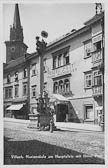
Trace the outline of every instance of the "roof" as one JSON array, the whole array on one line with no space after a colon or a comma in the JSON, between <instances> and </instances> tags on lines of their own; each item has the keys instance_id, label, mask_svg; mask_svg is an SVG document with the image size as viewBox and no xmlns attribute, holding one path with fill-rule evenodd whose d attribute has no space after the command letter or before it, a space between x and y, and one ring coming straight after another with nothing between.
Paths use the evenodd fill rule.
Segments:
<instances>
[{"instance_id":1,"label":"roof","mask_svg":"<svg viewBox=\"0 0 108 168\"><path fill-rule=\"evenodd\" d=\"M77 30L71 31L60 37L56 39L49 43L48 42L47 49L45 50L49 51L48 50L56 46L61 44L66 41L71 39L84 32L89 30L90 28L87 26L85 26ZM34 57L34 56L38 56L38 53L37 52L33 52L35 53L27 54L26 59L30 59Z\"/></svg>"},{"instance_id":2,"label":"roof","mask_svg":"<svg viewBox=\"0 0 108 168\"><path fill-rule=\"evenodd\" d=\"M15 60L13 60L8 63L4 64L4 70L7 70L15 67L24 63L25 61L25 56L21 56L23 57L20 57Z\"/></svg>"},{"instance_id":3,"label":"roof","mask_svg":"<svg viewBox=\"0 0 108 168\"><path fill-rule=\"evenodd\" d=\"M102 13L98 14L97 14L83 24L87 25L90 25L96 22L101 19L104 15L104 10Z\"/></svg>"},{"instance_id":4,"label":"roof","mask_svg":"<svg viewBox=\"0 0 108 168\"><path fill-rule=\"evenodd\" d=\"M15 6L14 19L13 24L15 28L17 28L21 27L20 17L19 12L18 4L15 4Z\"/></svg>"}]
</instances>

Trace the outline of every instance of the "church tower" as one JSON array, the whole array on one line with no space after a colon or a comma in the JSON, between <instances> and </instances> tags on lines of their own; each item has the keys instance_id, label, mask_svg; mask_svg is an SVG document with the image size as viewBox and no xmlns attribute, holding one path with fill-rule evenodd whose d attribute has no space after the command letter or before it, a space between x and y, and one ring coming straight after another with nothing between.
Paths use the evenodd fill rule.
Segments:
<instances>
[{"instance_id":1,"label":"church tower","mask_svg":"<svg viewBox=\"0 0 108 168\"><path fill-rule=\"evenodd\" d=\"M13 26L10 26L10 40L5 42L6 46L6 63L11 62L9 61L15 60L20 57L24 56L25 52L26 53L28 47L25 43L24 45L23 39L24 41L23 33L23 29L21 25L20 18L19 9L18 4L15 4L15 9L13 22Z\"/></svg>"}]
</instances>

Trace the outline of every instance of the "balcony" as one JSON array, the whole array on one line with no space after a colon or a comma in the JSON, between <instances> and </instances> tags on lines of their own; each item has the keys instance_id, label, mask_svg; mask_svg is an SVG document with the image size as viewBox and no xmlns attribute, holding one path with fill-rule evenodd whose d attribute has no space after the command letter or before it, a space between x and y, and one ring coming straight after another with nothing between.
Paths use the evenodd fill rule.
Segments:
<instances>
[{"instance_id":1,"label":"balcony","mask_svg":"<svg viewBox=\"0 0 108 168\"><path fill-rule=\"evenodd\" d=\"M92 90L93 97L102 96L103 93L102 86L94 86L93 85Z\"/></svg>"},{"instance_id":2,"label":"balcony","mask_svg":"<svg viewBox=\"0 0 108 168\"><path fill-rule=\"evenodd\" d=\"M92 63L93 67L95 67L99 66L102 62L102 50L100 49L101 50L96 50L92 52Z\"/></svg>"},{"instance_id":3,"label":"balcony","mask_svg":"<svg viewBox=\"0 0 108 168\"><path fill-rule=\"evenodd\" d=\"M74 71L75 71L75 67L74 69L73 64L66 64L68 65L64 65L55 69L51 70L50 75L51 78L54 78L65 75L70 74Z\"/></svg>"}]
</instances>

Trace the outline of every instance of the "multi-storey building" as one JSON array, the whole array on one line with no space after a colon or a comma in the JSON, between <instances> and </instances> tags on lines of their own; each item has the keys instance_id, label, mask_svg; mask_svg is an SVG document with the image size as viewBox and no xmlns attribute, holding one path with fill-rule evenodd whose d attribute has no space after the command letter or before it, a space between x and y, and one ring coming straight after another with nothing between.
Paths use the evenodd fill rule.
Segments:
<instances>
[{"instance_id":1,"label":"multi-storey building","mask_svg":"<svg viewBox=\"0 0 108 168\"><path fill-rule=\"evenodd\" d=\"M18 4L15 5L15 10L14 17L13 26L10 27L10 40L5 42L6 46L6 64L4 64L4 75L3 79L4 95L4 116L16 117L21 118L27 118L28 115L26 114L29 112L28 107L28 92L29 94L28 87L28 74L27 63L25 63L25 54L28 48L26 44L24 44L23 39L23 29L21 25L19 11Z\"/></svg>"},{"instance_id":2,"label":"multi-storey building","mask_svg":"<svg viewBox=\"0 0 108 168\"><path fill-rule=\"evenodd\" d=\"M56 94L55 108L56 112L56 121L65 122L63 121L72 122L77 122L95 124L100 124L100 119L103 115L103 83L104 75L103 71L104 55L104 27L103 23L104 17L104 13L102 12L97 14L92 18L89 21L85 22L83 27L77 30L74 29L70 32L56 40L48 44L44 56L44 88L48 93L50 98L54 94ZM27 88L28 93L26 98L28 101L29 113L36 113L36 108L37 104L36 99L39 94L40 90L40 57L37 52L30 54L26 54L25 59L22 56L19 60L23 63L21 64L17 62L15 57L15 61L20 69L21 74L23 74L24 66L27 66L28 77L27 78ZM17 86L13 81L12 86L6 83L6 78L9 72L8 67L15 64L9 62L4 69L4 83L5 97L4 102L7 103L6 94L10 94L13 85L17 91ZM23 88L24 84L22 77L21 80L21 88ZM6 105L11 105L11 104L15 97L9 99L11 103ZM60 95L65 97L64 102ZM14 74L13 68L10 68L12 73ZM22 48L25 48L25 45L21 45ZM11 41L5 44L11 44ZM24 92L20 91L21 95ZM5 90L9 88L8 92ZM24 97L22 95L21 99ZM9 55L6 56L9 57Z\"/></svg>"},{"instance_id":3,"label":"multi-storey building","mask_svg":"<svg viewBox=\"0 0 108 168\"><path fill-rule=\"evenodd\" d=\"M102 111L103 107L102 103L103 95L103 76L102 72L103 60L103 39L104 37L102 23L103 17L103 13L95 15L93 18L92 17L89 21L85 22L85 26L78 30L73 30L67 34L56 40L48 44L44 58L44 86L50 96L55 93L58 95L58 100L59 100L56 104L56 121L63 121L67 120L71 122L79 122L96 124L100 124L100 117L102 117ZM34 54L27 55L26 60L30 61L30 110L32 114L36 110L36 97L39 93L40 81L39 57L37 53L32 53ZM65 96L69 102L67 103L61 100L60 99L59 94ZM35 70L35 76L34 73L34 68Z\"/></svg>"}]
</instances>

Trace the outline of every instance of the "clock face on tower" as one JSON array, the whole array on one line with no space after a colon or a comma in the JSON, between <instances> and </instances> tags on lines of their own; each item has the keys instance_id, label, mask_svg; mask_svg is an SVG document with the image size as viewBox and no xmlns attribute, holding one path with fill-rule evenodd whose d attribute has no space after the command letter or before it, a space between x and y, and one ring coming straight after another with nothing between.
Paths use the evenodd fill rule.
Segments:
<instances>
[{"instance_id":1,"label":"clock face on tower","mask_svg":"<svg viewBox=\"0 0 108 168\"><path fill-rule=\"evenodd\" d=\"M15 46L13 46L10 48L11 52L15 52Z\"/></svg>"}]
</instances>

